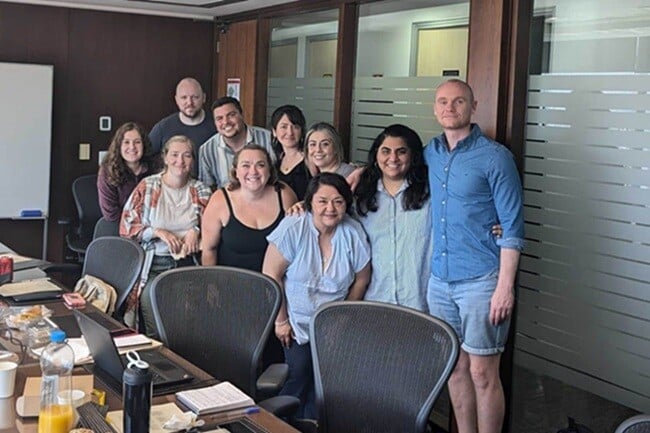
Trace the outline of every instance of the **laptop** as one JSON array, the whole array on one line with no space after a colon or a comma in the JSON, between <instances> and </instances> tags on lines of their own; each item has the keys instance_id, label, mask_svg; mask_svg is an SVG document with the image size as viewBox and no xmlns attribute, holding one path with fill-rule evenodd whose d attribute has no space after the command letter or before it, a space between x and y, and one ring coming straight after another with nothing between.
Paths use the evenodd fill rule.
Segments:
<instances>
[{"instance_id":1,"label":"laptop","mask_svg":"<svg viewBox=\"0 0 650 433\"><path fill-rule=\"evenodd\" d=\"M116 391L121 392L122 376L127 364L126 357L119 354L109 330L92 318L78 310L72 310L94 361L93 373L95 373L109 385L114 387ZM157 350L138 351L140 358L148 363L153 377L154 394L160 394L166 389L179 384L189 382L194 379L187 371Z\"/></svg>"}]
</instances>

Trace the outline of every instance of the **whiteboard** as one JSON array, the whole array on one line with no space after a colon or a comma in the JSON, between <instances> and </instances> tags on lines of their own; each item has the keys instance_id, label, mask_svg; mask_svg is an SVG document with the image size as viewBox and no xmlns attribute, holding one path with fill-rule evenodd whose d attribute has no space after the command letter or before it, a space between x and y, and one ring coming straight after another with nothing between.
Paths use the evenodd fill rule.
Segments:
<instances>
[{"instance_id":1,"label":"whiteboard","mask_svg":"<svg viewBox=\"0 0 650 433\"><path fill-rule=\"evenodd\" d=\"M47 216L49 205L50 165L52 124L53 76L53 66L47 65L8 63L0 63L0 218L20 218L22 210L36 210Z\"/></svg>"}]
</instances>

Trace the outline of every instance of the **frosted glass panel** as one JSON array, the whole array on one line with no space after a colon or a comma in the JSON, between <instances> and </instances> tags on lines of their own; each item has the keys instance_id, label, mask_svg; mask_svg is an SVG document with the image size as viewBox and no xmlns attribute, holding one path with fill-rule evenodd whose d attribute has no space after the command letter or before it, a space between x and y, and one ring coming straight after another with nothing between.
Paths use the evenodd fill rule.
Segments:
<instances>
[{"instance_id":1,"label":"frosted glass panel","mask_svg":"<svg viewBox=\"0 0 650 433\"><path fill-rule=\"evenodd\" d=\"M308 127L313 123L322 121L331 123L333 118L334 90L334 78L275 78L269 79L267 106L268 123L270 123L270 117L275 109L282 105L289 104L298 106L304 113Z\"/></svg>"},{"instance_id":2,"label":"frosted glass panel","mask_svg":"<svg viewBox=\"0 0 650 433\"><path fill-rule=\"evenodd\" d=\"M650 412L650 306L650 132L650 75L599 74L534 75L530 77L524 175L526 231L528 241L520 267L517 331L515 343L517 361L529 367L533 365L543 372L640 411Z\"/></svg>"},{"instance_id":3,"label":"frosted glass panel","mask_svg":"<svg viewBox=\"0 0 650 433\"><path fill-rule=\"evenodd\" d=\"M434 136L440 134L441 130L432 113L435 88L447 79L446 77L389 77L383 78L357 77L354 84L353 103L351 160L365 162L367 158L367 152L371 146L374 139L386 126L397 123L402 123L412 128L418 133L425 144Z\"/></svg>"}]
</instances>

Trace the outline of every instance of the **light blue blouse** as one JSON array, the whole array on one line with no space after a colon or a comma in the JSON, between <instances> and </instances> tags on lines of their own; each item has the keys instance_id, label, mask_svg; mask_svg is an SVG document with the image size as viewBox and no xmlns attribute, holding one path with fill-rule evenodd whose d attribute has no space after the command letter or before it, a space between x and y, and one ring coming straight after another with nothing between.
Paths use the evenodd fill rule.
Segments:
<instances>
[{"instance_id":1,"label":"light blue blouse","mask_svg":"<svg viewBox=\"0 0 650 433\"><path fill-rule=\"evenodd\" d=\"M285 259L290 263L284 276L284 288L290 322L298 345L309 342L309 322L315 311L324 303L345 299L355 278L355 274L363 269L370 262L370 248L363 229L359 223L347 215L336 228L332 241L332 258L323 270L322 259L318 242L319 233L313 223L313 216L308 212L300 216L286 216L267 238L268 242L274 244Z\"/></svg>"},{"instance_id":2,"label":"light blue blouse","mask_svg":"<svg viewBox=\"0 0 650 433\"><path fill-rule=\"evenodd\" d=\"M430 274L432 247L431 218L431 207L427 201L421 209L405 211L402 206L404 193L409 184L405 181L394 198L387 193L380 178L377 185L377 200L378 210L358 217L369 238L372 252L372 273L371 280L364 299L401 305L428 312L426 300L427 285Z\"/></svg>"}]
</instances>

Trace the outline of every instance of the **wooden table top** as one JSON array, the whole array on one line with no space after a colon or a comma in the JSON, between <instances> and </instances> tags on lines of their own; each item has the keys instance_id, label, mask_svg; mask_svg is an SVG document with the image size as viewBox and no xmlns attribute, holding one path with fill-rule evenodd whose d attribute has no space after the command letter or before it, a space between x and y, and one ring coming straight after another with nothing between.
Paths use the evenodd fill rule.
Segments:
<instances>
[{"instance_id":1,"label":"wooden table top","mask_svg":"<svg viewBox=\"0 0 650 433\"><path fill-rule=\"evenodd\" d=\"M15 387L14 397L4 399L0 399L0 433L37 433L37 418L20 418L15 411L15 399L22 394L23 389L27 377L38 377L41 373L37 358L30 354L28 350L24 350L22 357L22 362L18 369ZM268 412L262 409L259 413L247 415L244 417L262 431L268 433L298 433L298 431ZM161 351L172 360L184 368L198 380L213 381L213 377L165 347L160 347ZM107 400L110 410L121 409L121 395L114 392L95 375L94 380L94 388L106 391ZM67 309L61 301L43 303L53 311L53 317L60 316L72 316L71 311ZM242 418L241 414L230 418L225 414L201 416L209 424L217 422L224 423ZM8 340L6 330L0 330L0 346L15 352L20 352L21 346ZM153 404L176 403L174 393L166 395L154 397ZM31 271L19 271L14 274L14 281L22 279L35 274ZM76 367L73 374L89 374L83 367ZM90 306L85 309L94 309Z\"/></svg>"}]
</instances>

